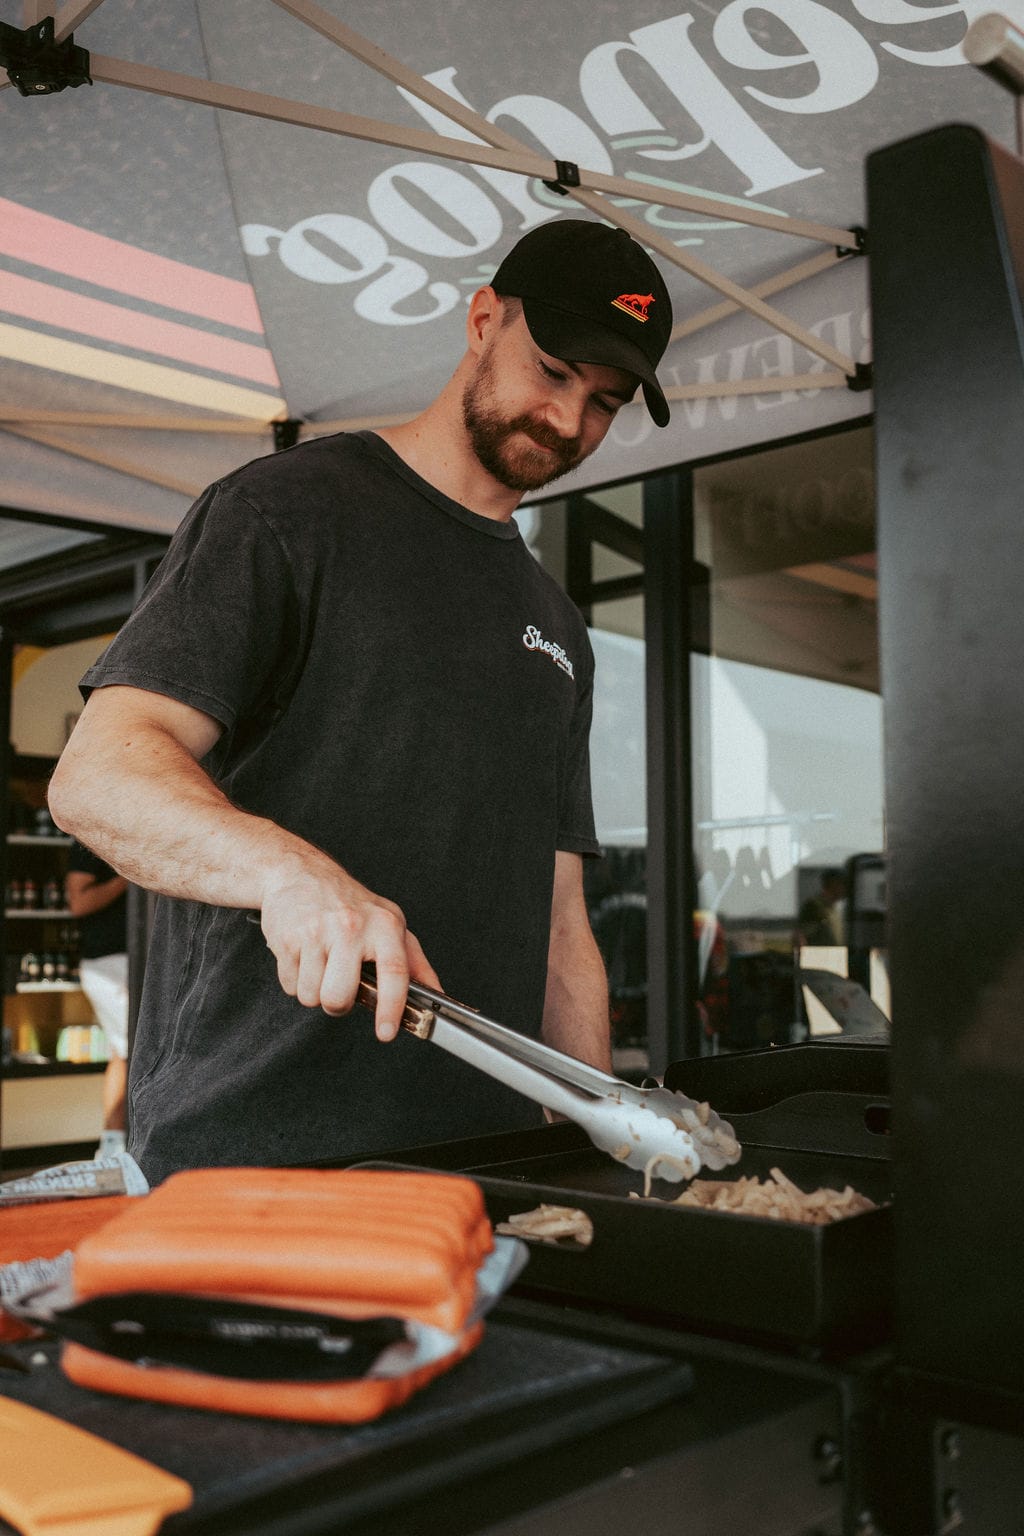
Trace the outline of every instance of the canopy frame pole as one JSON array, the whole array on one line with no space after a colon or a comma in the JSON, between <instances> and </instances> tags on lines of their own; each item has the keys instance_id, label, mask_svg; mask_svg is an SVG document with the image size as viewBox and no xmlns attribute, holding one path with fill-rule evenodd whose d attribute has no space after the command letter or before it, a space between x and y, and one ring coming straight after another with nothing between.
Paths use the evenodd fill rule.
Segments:
<instances>
[{"instance_id":1,"label":"canopy frame pole","mask_svg":"<svg viewBox=\"0 0 1024 1536\"><path fill-rule=\"evenodd\" d=\"M479 113L431 83L310 0L273 0L274 4L389 80L393 84L409 92L488 144L517 156L528 151L519 140L485 119ZM646 202L666 205L767 228L833 245L856 247L859 232L796 220L753 209L744 209L714 198L683 194L670 194L667 188L653 193L644 183L588 171L573 165L584 188L620 194ZM515 170L506 160L498 167ZM553 181L549 170L542 179ZM567 163L555 160L555 167Z\"/></svg>"},{"instance_id":2,"label":"canopy frame pole","mask_svg":"<svg viewBox=\"0 0 1024 1536\"><path fill-rule=\"evenodd\" d=\"M196 418L180 416L43 410L0 403L0 430L17 434L21 428L47 428L52 426L108 428L126 430L201 433L231 436L262 436L273 431L281 422L280 416L263 421L251 418ZM413 412L386 415L380 414L336 422L303 421L300 429L312 433L350 431L403 424L412 418Z\"/></svg>"},{"instance_id":3,"label":"canopy frame pole","mask_svg":"<svg viewBox=\"0 0 1024 1536\"><path fill-rule=\"evenodd\" d=\"M513 164L508 153L489 155L484 147L418 130L394 130L370 120L286 100L92 54L89 66L93 79L330 132L410 147L471 163L485 164L543 178L551 163L530 154L506 134L481 118L477 119L478 130L511 145L521 163ZM853 378L858 377L859 365L799 324L631 216L597 193L580 186L565 189L570 197L654 249L665 258L752 314ZM653 197L652 189L637 182L645 202ZM657 201L669 204L670 194L658 194ZM625 180L622 185L630 189L635 185ZM387 138L378 136L386 128Z\"/></svg>"},{"instance_id":4,"label":"canopy frame pole","mask_svg":"<svg viewBox=\"0 0 1024 1536\"><path fill-rule=\"evenodd\" d=\"M273 424L273 418L269 422L253 418L193 418L188 416L154 415L137 415L125 413L36 409L0 402L0 429L8 423L15 425L22 423L38 426L105 427L138 430L203 432L227 435L263 435Z\"/></svg>"},{"instance_id":5,"label":"canopy frame pole","mask_svg":"<svg viewBox=\"0 0 1024 1536\"><path fill-rule=\"evenodd\" d=\"M750 291L760 298L764 298L798 284L835 266L850 258L834 250L820 253L806 261L751 286ZM678 341L724 319L738 311L739 307L734 301L726 300L674 325L669 342Z\"/></svg>"},{"instance_id":6,"label":"canopy frame pole","mask_svg":"<svg viewBox=\"0 0 1024 1536\"><path fill-rule=\"evenodd\" d=\"M629 234L725 297L723 302L673 327L671 342L684 338L742 308L839 370L781 378L677 386L666 393L671 400L835 387L841 384L867 388L867 370L764 301L764 296L798 284L862 249L862 232L797 221L724 202L584 170L570 163L547 160L356 33L309 0L274 0L275 4L411 94L423 100L483 142L447 138L425 130L408 129L99 55L89 57L92 78L130 88L342 135L536 177ZM609 201L609 195L676 208L824 242L834 248L747 289L736 283ZM274 424L218 422L186 418L132 418L122 415L105 419L109 424L146 429L262 433ZM0 423L19 421L100 425L99 413L25 413L0 409ZM103 0L66 0L55 23L55 38L60 41L99 7ZM308 423L310 430L353 429L346 423ZM25 14L46 10L46 0L25 0ZM43 435L11 425L6 430L43 442ZM393 418L360 418L360 425L381 425ZM88 454L55 441L50 444L87 458ZM113 460L106 466L135 473Z\"/></svg>"},{"instance_id":7,"label":"canopy frame pole","mask_svg":"<svg viewBox=\"0 0 1024 1536\"><path fill-rule=\"evenodd\" d=\"M857 363L747 290L609 202L597 192L586 190L582 185L583 171L577 171L579 184L561 188L577 202L622 229L722 295L855 379L861 374ZM310 0L275 0L273 2L379 72L491 144L516 154L522 147L516 139L469 108L451 98L367 40L357 35ZM829 244L853 250L861 247L862 237L855 231L846 231L839 240L828 239ZM783 227L771 216L771 228ZM588 176L589 185L598 186L595 178ZM639 200L650 201L650 192ZM627 187L641 184L625 182Z\"/></svg>"},{"instance_id":8,"label":"canopy frame pole","mask_svg":"<svg viewBox=\"0 0 1024 1536\"><path fill-rule=\"evenodd\" d=\"M262 422L251 419L218 420L171 416L138 416L125 413L111 413L38 410L0 403L0 430L29 438L49 446L59 446L71 453L79 452L68 443L51 440L44 430L53 426L92 427L146 431L193 432L231 436L261 436L274 430L275 419ZM847 376L840 371L824 371L732 381L712 381L664 388L666 399L674 401L815 390L847 386ZM412 413L383 414L327 421L309 420L301 422L300 435L323 435L399 425L411 419ZM123 467L114 462L97 457L94 461L112 468ZM158 484L169 484L163 480L154 481Z\"/></svg>"},{"instance_id":9,"label":"canopy frame pole","mask_svg":"<svg viewBox=\"0 0 1024 1536\"><path fill-rule=\"evenodd\" d=\"M411 93L483 139L485 144L469 143L418 129L405 129L240 88L91 54L92 78L149 92L344 135L538 177L658 252L665 259L724 296L728 309L718 305L714 316L742 308L853 379L861 378L860 365L764 301L756 289L744 288L616 206L603 193L773 229L833 245L838 256L861 248L861 232L790 220L710 198L693 197L620 177L610 177L554 160L554 181L547 175L551 163L527 150L517 139L440 90L308 0L272 0L277 6ZM99 6L102 0L67 0L60 14L64 32ZM802 281L795 275L771 291ZM691 330L712 321L699 315Z\"/></svg>"},{"instance_id":10,"label":"canopy frame pole","mask_svg":"<svg viewBox=\"0 0 1024 1536\"><path fill-rule=\"evenodd\" d=\"M71 35L77 26L86 20L100 7L104 0L65 0L65 4L58 9L54 18L54 36L57 43L61 42ZM52 0L30 0L31 3L48 14L52 9Z\"/></svg>"},{"instance_id":11,"label":"canopy frame pole","mask_svg":"<svg viewBox=\"0 0 1024 1536\"><path fill-rule=\"evenodd\" d=\"M188 496L192 501L199 495L203 487L168 476L115 457L92 450L71 442L57 434L26 427L5 424L0 427L0 431L35 442L43 446L127 476L135 480L143 480L162 488Z\"/></svg>"},{"instance_id":12,"label":"canopy frame pole","mask_svg":"<svg viewBox=\"0 0 1024 1536\"><path fill-rule=\"evenodd\" d=\"M39 410L0 403L0 430L44 441L35 429L54 426L91 427L147 431L194 432L232 436L261 436L274 430L276 418L263 422L250 419L217 420L170 416L137 416L129 414ZM843 372L823 370L804 374L732 381L712 381L664 388L666 399L678 401L694 399L816 390L847 386L847 377ZM412 412L387 415L375 415L327 421L309 420L301 422L300 435L323 435L398 425L411 420Z\"/></svg>"},{"instance_id":13,"label":"canopy frame pole","mask_svg":"<svg viewBox=\"0 0 1024 1536\"><path fill-rule=\"evenodd\" d=\"M442 136L427 129L406 128L376 120L114 58L91 53L90 72L93 80L342 136L536 178L555 185L561 162L553 161L495 130L508 144L492 145ZM770 213L575 167L583 187L634 200L759 227L850 249L859 241L857 231L787 219Z\"/></svg>"}]
</instances>

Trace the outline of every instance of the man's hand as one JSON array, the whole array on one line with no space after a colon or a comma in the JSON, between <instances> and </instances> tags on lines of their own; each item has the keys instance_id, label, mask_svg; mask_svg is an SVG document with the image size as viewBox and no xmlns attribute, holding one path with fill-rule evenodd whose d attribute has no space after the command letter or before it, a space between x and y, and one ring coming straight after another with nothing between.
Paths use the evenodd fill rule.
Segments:
<instances>
[{"instance_id":1,"label":"man's hand","mask_svg":"<svg viewBox=\"0 0 1024 1536\"><path fill-rule=\"evenodd\" d=\"M363 962L375 961L378 978L377 1035L384 1041L396 1035L410 978L436 989L440 983L397 905L368 891L322 851L268 819L247 813L229 802L200 765L223 733L219 721L175 699L133 688L112 685L92 693L50 783L49 804L54 820L136 884L172 897L261 911L262 930L277 961L282 988L305 1005L341 1015L353 1006Z\"/></svg>"},{"instance_id":2,"label":"man's hand","mask_svg":"<svg viewBox=\"0 0 1024 1536\"><path fill-rule=\"evenodd\" d=\"M306 1007L319 1007L332 1016L345 1014L354 1006L363 963L373 961L376 967L378 996L375 1019L377 1037L384 1042L397 1036L410 979L440 991L440 981L397 905L369 891L328 858L311 850L311 857L267 881L261 909L261 923L268 945L278 961L278 975L283 990Z\"/></svg>"}]
</instances>

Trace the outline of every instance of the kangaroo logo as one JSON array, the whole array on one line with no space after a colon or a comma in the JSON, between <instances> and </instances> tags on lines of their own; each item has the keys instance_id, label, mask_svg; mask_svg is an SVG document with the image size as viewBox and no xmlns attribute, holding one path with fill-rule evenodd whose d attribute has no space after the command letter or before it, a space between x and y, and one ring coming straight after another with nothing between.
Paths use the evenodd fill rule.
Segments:
<instances>
[{"instance_id":1,"label":"kangaroo logo","mask_svg":"<svg viewBox=\"0 0 1024 1536\"><path fill-rule=\"evenodd\" d=\"M649 317L647 312L649 307L655 300L652 294L643 295L626 293L619 296L612 301L613 305L628 314L642 323L646 323Z\"/></svg>"}]
</instances>

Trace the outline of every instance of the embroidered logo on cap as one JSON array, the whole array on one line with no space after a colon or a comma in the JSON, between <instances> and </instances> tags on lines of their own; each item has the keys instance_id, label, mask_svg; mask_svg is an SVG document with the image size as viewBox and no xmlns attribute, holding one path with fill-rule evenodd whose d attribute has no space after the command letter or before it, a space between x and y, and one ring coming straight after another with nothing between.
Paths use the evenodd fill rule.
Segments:
<instances>
[{"instance_id":1,"label":"embroidered logo on cap","mask_svg":"<svg viewBox=\"0 0 1024 1536\"><path fill-rule=\"evenodd\" d=\"M655 300L652 294L643 295L624 293L612 301L613 306L618 308L644 324L649 319L648 308Z\"/></svg>"}]
</instances>

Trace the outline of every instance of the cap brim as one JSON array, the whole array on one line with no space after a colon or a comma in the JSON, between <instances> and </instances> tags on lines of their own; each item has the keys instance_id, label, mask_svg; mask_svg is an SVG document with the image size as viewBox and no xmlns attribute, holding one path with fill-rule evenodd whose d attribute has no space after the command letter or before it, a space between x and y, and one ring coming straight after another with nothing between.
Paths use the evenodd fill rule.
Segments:
<instances>
[{"instance_id":1,"label":"cap brim","mask_svg":"<svg viewBox=\"0 0 1024 1536\"><path fill-rule=\"evenodd\" d=\"M670 410L652 365L642 350L617 331L598 325L587 319L550 306L531 298L522 298L525 322L534 341L544 352L563 361L617 367L635 375L640 382L648 409L657 426L665 427L670 419Z\"/></svg>"}]
</instances>

